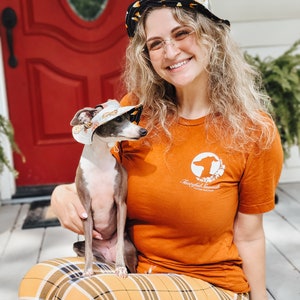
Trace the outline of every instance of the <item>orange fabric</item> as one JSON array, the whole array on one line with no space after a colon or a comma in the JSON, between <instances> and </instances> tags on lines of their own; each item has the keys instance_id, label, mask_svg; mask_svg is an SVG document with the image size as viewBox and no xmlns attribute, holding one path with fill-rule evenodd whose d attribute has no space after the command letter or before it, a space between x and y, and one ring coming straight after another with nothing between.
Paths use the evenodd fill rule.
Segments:
<instances>
[{"instance_id":1,"label":"orange fabric","mask_svg":"<svg viewBox=\"0 0 300 300\"><path fill-rule=\"evenodd\" d=\"M254 146L250 153L232 153L223 148L219 142L213 142L205 126L205 117L195 120L180 119L171 129L174 140L172 144L157 131L140 140L132 142L123 142L120 157L128 173L128 208L129 230L133 241L139 253L138 273L153 272L178 273L200 278L217 286L239 293L250 291L242 269L242 262L236 247L233 243L233 227L235 216L238 210L243 213L254 214L264 213L274 208L274 196L282 166L282 149L278 135L271 148L258 154ZM123 105L132 105L129 95L122 101ZM140 126L145 125L145 120L141 119Z\"/></svg>"}]
</instances>

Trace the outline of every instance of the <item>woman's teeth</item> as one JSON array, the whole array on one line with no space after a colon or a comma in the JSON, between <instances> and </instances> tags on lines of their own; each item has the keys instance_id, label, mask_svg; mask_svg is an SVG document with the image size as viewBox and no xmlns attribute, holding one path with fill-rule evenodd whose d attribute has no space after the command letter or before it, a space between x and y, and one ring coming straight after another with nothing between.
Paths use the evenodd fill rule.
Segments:
<instances>
[{"instance_id":1,"label":"woman's teeth","mask_svg":"<svg viewBox=\"0 0 300 300\"><path fill-rule=\"evenodd\" d=\"M170 66L169 65L169 69L173 70L174 69L178 68L188 63L189 61L190 60L187 60L183 61L174 65Z\"/></svg>"}]
</instances>

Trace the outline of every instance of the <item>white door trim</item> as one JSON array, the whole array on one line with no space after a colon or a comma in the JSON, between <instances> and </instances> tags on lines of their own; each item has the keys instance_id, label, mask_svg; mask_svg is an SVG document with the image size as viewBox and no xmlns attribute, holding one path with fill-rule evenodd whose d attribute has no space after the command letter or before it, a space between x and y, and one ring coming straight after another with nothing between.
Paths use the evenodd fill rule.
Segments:
<instances>
[{"instance_id":1,"label":"white door trim","mask_svg":"<svg viewBox=\"0 0 300 300\"><path fill-rule=\"evenodd\" d=\"M0 205L2 200L10 199L15 192L16 188L15 179L12 173L5 167L3 171L0 175ZM7 102L6 91L4 71L2 57L1 38L0 41L0 114L9 119L8 107ZM0 136L1 144L3 147L6 155L13 165L12 151L7 138L3 135Z\"/></svg>"}]
</instances>

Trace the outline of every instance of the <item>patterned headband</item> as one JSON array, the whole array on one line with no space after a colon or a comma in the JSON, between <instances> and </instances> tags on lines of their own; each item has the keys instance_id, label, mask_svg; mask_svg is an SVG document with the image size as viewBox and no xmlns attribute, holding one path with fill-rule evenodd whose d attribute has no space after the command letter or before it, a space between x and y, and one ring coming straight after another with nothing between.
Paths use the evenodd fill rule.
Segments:
<instances>
[{"instance_id":1,"label":"patterned headband","mask_svg":"<svg viewBox=\"0 0 300 300\"><path fill-rule=\"evenodd\" d=\"M126 15L126 27L129 37L133 37L135 33L136 27L144 11L149 7L177 7L186 9L190 9L194 10L217 23L223 23L230 26L230 21L221 19L214 15L209 9L209 1L207 0L157 0L138 0L131 4L128 8Z\"/></svg>"}]
</instances>

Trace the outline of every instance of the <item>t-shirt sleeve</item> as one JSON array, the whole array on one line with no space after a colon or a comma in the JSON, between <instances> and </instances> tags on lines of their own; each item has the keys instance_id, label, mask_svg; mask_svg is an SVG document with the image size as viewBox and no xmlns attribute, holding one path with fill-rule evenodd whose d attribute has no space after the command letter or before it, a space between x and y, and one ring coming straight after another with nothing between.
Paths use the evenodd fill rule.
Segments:
<instances>
[{"instance_id":1,"label":"t-shirt sleeve","mask_svg":"<svg viewBox=\"0 0 300 300\"><path fill-rule=\"evenodd\" d=\"M132 93L130 93L126 94L120 101L120 105L122 106L125 106L138 105L139 101L137 97Z\"/></svg>"},{"instance_id":2,"label":"t-shirt sleeve","mask_svg":"<svg viewBox=\"0 0 300 300\"><path fill-rule=\"evenodd\" d=\"M274 200L277 186L281 173L283 162L283 153L279 134L276 131L276 136L270 148L266 150L257 151L253 150L248 157L244 173L239 184L239 212L247 214L255 214L264 213L273 209L275 205L275 201Z\"/></svg>"}]
</instances>

